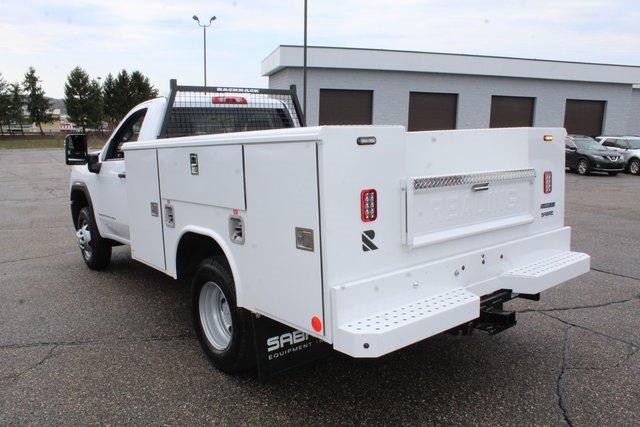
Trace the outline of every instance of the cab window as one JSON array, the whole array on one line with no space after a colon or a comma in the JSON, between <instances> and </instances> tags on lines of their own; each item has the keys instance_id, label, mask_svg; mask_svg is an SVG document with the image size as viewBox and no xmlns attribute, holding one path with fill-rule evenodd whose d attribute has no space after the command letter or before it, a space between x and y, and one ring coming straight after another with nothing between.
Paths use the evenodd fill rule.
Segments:
<instances>
[{"instance_id":1,"label":"cab window","mask_svg":"<svg viewBox=\"0 0 640 427\"><path fill-rule=\"evenodd\" d=\"M117 131L112 140L107 154L106 159L120 159L124 158L124 153L122 150L122 146L124 143L137 141L139 136L140 132L147 110L146 108L141 110L137 111L128 118Z\"/></svg>"}]
</instances>

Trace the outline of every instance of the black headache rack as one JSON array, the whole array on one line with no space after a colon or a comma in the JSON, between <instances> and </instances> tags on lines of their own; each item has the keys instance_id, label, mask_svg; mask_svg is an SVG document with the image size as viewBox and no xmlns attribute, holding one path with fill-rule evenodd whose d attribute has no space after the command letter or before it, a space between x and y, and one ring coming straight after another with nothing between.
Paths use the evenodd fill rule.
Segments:
<instances>
[{"instance_id":1,"label":"black headache rack","mask_svg":"<svg viewBox=\"0 0 640 427\"><path fill-rule=\"evenodd\" d=\"M167 138L235 132L298 127L305 127L305 120L297 97L295 84L288 89L269 89L214 86L179 86L176 79L171 79L170 84L170 92L159 138Z\"/></svg>"}]
</instances>

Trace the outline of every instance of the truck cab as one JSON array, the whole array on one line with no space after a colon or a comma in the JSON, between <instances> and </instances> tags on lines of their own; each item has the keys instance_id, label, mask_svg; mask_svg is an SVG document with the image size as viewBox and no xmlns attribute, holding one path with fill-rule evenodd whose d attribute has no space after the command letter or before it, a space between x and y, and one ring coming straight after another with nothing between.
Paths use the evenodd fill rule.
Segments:
<instances>
[{"instance_id":1,"label":"truck cab","mask_svg":"<svg viewBox=\"0 0 640 427\"><path fill-rule=\"evenodd\" d=\"M126 174L123 144L154 140L160 138L165 138L295 127L300 125L300 116L296 110L297 100L287 91L215 87L207 93L185 91L177 93L177 83L172 79L173 94L170 98L160 97L146 101L134 107L118 124L101 150L89 157L89 163L75 165L71 170L72 204L72 214L76 226L80 208L91 201L97 227L102 237L117 244L130 244L129 216L127 203L123 203L126 193ZM78 233L78 243L82 245L83 233ZM96 198L91 194L101 194Z\"/></svg>"}]
</instances>

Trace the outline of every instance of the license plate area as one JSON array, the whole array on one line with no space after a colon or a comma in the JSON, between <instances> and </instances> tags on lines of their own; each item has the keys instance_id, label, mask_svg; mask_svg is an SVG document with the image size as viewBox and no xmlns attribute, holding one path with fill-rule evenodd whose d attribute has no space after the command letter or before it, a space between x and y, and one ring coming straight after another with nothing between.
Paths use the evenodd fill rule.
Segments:
<instances>
[{"instance_id":1,"label":"license plate area","mask_svg":"<svg viewBox=\"0 0 640 427\"><path fill-rule=\"evenodd\" d=\"M465 174L414 177L407 180L406 186L404 242L407 246L418 247L458 239L474 235L533 222L533 212L534 184L536 176L535 169L514 169Z\"/></svg>"}]
</instances>

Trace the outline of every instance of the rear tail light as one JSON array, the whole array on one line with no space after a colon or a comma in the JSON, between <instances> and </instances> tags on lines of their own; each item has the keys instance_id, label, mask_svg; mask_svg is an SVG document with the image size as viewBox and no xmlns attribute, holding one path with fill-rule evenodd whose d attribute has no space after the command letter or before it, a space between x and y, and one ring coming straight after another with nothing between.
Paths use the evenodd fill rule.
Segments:
<instances>
[{"instance_id":1,"label":"rear tail light","mask_svg":"<svg viewBox=\"0 0 640 427\"><path fill-rule=\"evenodd\" d=\"M247 104L247 100L243 97L233 96L216 96L212 97L212 103L215 104Z\"/></svg>"},{"instance_id":2,"label":"rear tail light","mask_svg":"<svg viewBox=\"0 0 640 427\"><path fill-rule=\"evenodd\" d=\"M550 171L545 171L544 173L543 182L543 186L544 194L548 194L552 192L552 172Z\"/></svg>"},{"instance_id":3,"label":"rear tail light","mask_svg":"<svg viewBox=\"0 0 640 427\"><path fill-rule=\"evenodd\" d=\"M366 189L361 191L360 202L361 200L361 218L363 222L368 222L376 220L377 216L377 193L375 189Z\"/></svg>"}]
</instances>

